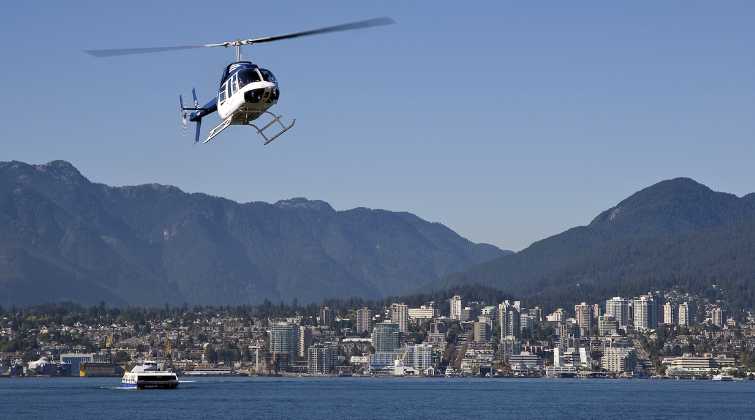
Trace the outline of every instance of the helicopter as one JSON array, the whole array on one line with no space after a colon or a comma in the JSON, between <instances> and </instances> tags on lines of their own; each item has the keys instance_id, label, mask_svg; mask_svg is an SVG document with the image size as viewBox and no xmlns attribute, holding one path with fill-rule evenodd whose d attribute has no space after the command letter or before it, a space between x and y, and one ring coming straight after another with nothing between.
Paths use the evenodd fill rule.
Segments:
<instances>
[{"instance_id":1,"label":"helicopter","mask_svg":"<svg viewBox=\"0 0 755 420\"><path fill-rule=\"evenodd\" d=\"M201 133L201 124L204 117L217 112L221 120L219 124L210 130L207 137L201 142L206 144L231 125L246 125L254 127L266 146L295 126L295 119L288 124L284 123L281 116L268 110L278 102L280 96L279 83L272 72L250 61L242 60L242 47L301 37L394 24L394 20L388 17L376 18L292 33L247 39L239 39L217 43L160 47L85 50L86 53L95 57L108 57L138 54L157 53L191 49L221 47L226 48L235 47L235 60L226 66L220 81L217 95L200 107L195 88L192 91L193 106L185 106L182 95L179 95L179 108L182 125L186 129L188 122L196 123L194 142L199 144ZM264 115L270 120L264 123L259 122Z\"/></svg>"}]
</instances>

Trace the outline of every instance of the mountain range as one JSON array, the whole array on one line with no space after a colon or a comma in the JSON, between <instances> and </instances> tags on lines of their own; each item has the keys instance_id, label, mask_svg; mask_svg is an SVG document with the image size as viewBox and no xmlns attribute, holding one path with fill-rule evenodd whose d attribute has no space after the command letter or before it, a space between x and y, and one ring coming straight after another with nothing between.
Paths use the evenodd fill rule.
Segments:
<instances>
[{"instance_id":1,"label":"mountain range","mask_svg":"<svg viewBox=\"0 0 755 420\"><path fill-rule=\"evenodd\" d=\"M715 191L691 179L679 178L660 182L636 193L595 217L589 225L577 227L537 242L517 253L497 258L446 278L435 287L447 287L460 284L477 284L497 288L522 298L551 307L583 301L593 302L615 295L630 296L649 291L666 289L678 286L687 291L699 293L711 292L711 288L725 291L729 302L735 307L750 308L755 300L755 193L742 197Z\"/></svg>"},{"instance_id":2,"label":"mountain range","mask_svg":"<svg viewBox=\"0 0 755 420\"><path fill-rule=\"evenodd\" d=\"M735 307L751 307L755 297L755 193L743 196L717 192L689 178L665 180L642 190L597 215L592 222L539 241L516 254L490 245L472 243L441 224L428 222L410 213L360 208L336 212L327 202L295 198L272 204L261 202L240 203L204 194L188 194L175 187L156 184L116 187L91 182L68 162L56 161L41 165L0 161L0 305L19 305L58 301L71 301L88 304L104 301L113 305L212 304L254 304L265 300L311 302L334 297L379 298L472 284L491 288L550 308L580 301L597 301L613 295L627 296L678 286L690 292L706 293L714 288L728 292L728 301Z\"/></svg>"},{"instance_id":3,"label":"mountain range","mask_svg":"<svg viewBox=\"0 0 755 420\"><path fill-rule=\"evenodd\" d=\"M66 300L90 305L102 301L115 305L209 304L218 305L252 304L264 301L315 302L330 297L350 296L376 298L415 291L423 284L434 283L445 276L509 253L491 245L471 243L443 225L426 221L410 213L360 208L337 212L326 202L296 198L271 204L262 202L241 203L204 194L189 194L171 186L157 184L117 187L91 182L69 163L60 160L36 166L16 161L0 163L0 305L22 305Z\"/></svg>"}]
</instances>

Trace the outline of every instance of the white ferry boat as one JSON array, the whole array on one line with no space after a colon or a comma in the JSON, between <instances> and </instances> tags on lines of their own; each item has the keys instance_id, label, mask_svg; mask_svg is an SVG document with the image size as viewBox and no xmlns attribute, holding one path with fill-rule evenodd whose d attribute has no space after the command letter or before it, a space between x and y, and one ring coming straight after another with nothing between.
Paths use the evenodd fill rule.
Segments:
<instances>
[{"instance_id":1,"label":"white ferry boat","mask_svg":"<svg viewBox=\"0 0 755 420\"><path fill-rule=\"evenodd\" d=\"M168 371L160 370L157 363L153 361L144 361L141 365L137 365L129 372L125 373L122 379L122 386L127 388L150 389L162 388L163 389L173 389L177 387L179 382L177 376L174 372Z\"/></svg>"}]
</instances>

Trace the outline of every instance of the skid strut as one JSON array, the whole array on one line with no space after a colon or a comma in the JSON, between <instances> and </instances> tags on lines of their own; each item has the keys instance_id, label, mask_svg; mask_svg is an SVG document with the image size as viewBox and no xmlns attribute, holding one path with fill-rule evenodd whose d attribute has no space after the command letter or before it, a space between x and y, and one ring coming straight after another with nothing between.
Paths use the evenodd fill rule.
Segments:
<instances>
[{"instance_id":1,"label":"skid strut","mask_svg":"<svg viewBox=\"0 0 755 420\"><path fill-rule=\"evenodd\" d=\"M206 143L213 139L216 136L230 125L232 121L232 115L224 120L218 125L212 129L210 131L207 139L202 142Z\"/></svg>"}]
</instances>

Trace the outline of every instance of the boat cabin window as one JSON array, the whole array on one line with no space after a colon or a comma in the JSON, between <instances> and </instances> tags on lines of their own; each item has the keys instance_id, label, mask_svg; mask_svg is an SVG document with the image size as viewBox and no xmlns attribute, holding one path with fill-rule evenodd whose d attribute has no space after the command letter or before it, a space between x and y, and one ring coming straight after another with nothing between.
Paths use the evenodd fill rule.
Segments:
<instances>
[{"instance_id":1,"label":"boat cabin window","mask_svg":"<svg viewBox=\"0 0 755 420\"><path fill-rule=\"evenodd\" d=\"M239 71L236 75L238 76L239 87L242 87L248 84L261 81L262 80L260 75L256 69L248 68Z\"/></svg>"},{"instance_id":2,"label":"boat cabin window","mask_svg":"<svg viewBox=\"0 0 755 420\"><path fill-rule=\"evenodd\" d=\"M276 83L276 79L272 72L266 69L259 69L260 73L261 73L264 80L269 82Z\"/></svg>"}]
</instances>

